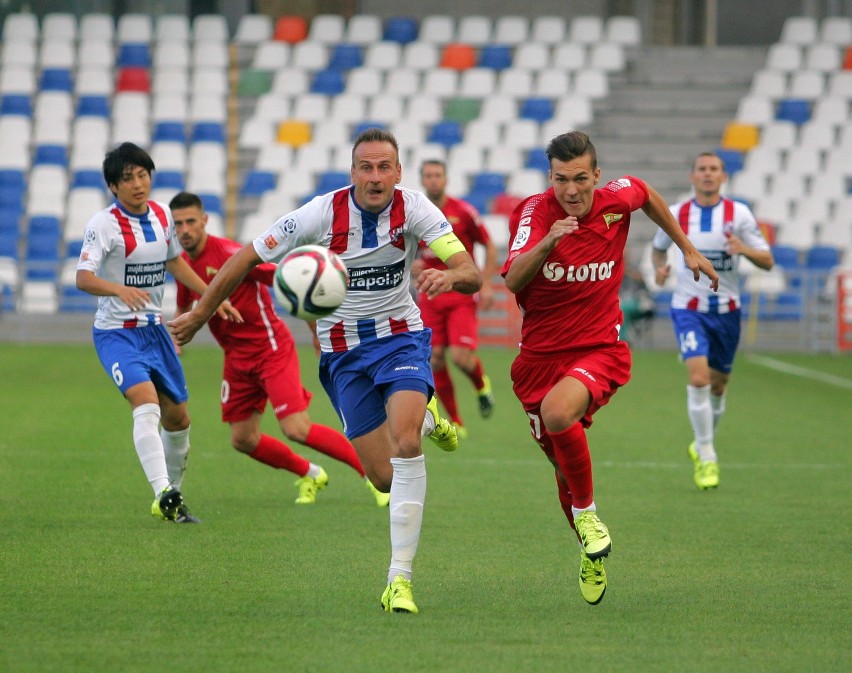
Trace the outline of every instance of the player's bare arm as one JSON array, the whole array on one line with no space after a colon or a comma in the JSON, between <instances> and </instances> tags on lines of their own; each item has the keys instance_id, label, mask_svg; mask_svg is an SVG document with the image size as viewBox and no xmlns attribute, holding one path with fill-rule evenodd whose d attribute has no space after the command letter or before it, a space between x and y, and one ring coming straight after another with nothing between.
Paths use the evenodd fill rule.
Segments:
<instances>
[{"instance_id":1,"label":"player's bare arm","mask_svg":"<svg viewBox=\"0 0 852 673\"><path fill-rule=\"evenodd\" d=\"M555 221L546 235L532 248L526 252L521 254L513 260L505 279L507 289L514 293L519 292L530 282L541 267L549 254L564 237L573 233L579 228L576 216L569 216L563 219Z\"/></svg>"},{"instance_id":2,"label":"player's bare arm","mask_svg":"<svg viewBox=\"0 0 852 673\"><path fill-rule=\"evenodd\" d=\"M135 287L126 286L101 278L91 271L87 270L78 270L76 274L76 288L95 296L116 296L132 310L137 311L142 310L148 305L150 298L149 292Z\"/></svg>"},{"instance_id":3,"label":"player's bare arm","mask_svg":"<svg viewBox=\"0 0 852 673\"><path fill-rule=\"evenodd\" d=\"M203 292L200 299L192 310L167 323L175 340L179 345L183 345L191 341L195 334L209 319L220 305L233 291L251 269L262 261L250 242L234 255L228 259L216 275L211 283Z\"/></svg>"},{"instance_id":4,"label":"player's bare arm","mask_svg":"<svg viewBox=\"0 0 852 673\"><path fill-rule=\"evenodd\" d=\"M207 286L204 282L189 265L183 257L176 257L166 261L166 269L180 282L195 292L201 294L205 291ZM216 312L222 319L242 323L243 321L242 317L238 310L227 300L226 300L216 307Z\"/></svg>"},{"instance_id":5,"label":"player's bare arm","mask_svg":"<svg viewBox=\"0 0 852 673\"><path fill-rule=\"evenodd\" d=\"M489 240L485 245L485 260L482 272L482 286L479 292L479 307L485 310L489 309L493 303L494 289L493 291L492 279L497 270L497 247Z\"/></svg>"},{"instance_id":6,"label":"player's bare arm","mask_svg":"<svg viewBox=\"0 0 852 673\"><path fill-rule=\"evenodd\" d=\"M689 240L682 230L669 209L667 204L661 195L648 185L649 199L642 207L643 212L667 234L683 253L685 265L693 272L694 280L699 281L700 273L704 273L711 281L711 286L714 291L718 290L719 278L710 261L705 258Z\"/></svg>"},{"instance_id":7,"label":"player's bare arm","mask_svg":"<svg viewBox=\"0 0 852 673\"><path fill-rule=\"evenodd\" d=\"M740 238L735 235L731 235L728 239L727 244L727 252L731 255L739 254L745 257L757 267L764 270L770 270L774 264L774 259L770 250L758 250L746 245Z\"/></svg>"},{"instance_id":8,"label":"player's bare arm","mask_svg":"<svg viewBox=\"0 0 852 673\"><path fill-rule=\"evenodd\" d=\"M667 255L666 251L658 250L655 247L652 251L652 262L655 272L655 283L659 286L663 286L669 277L671 272L671 268L667 261Z\"/></svg>"},{"instance_id":9,"label":"player's bare arm","mask_svg":"<svg viewBox=\"0 0 852 673\"><path fill-rule=\"evenodd\" d=\"M473 294L480 289L482 282L481 274L470 256L466 251L455 253L444 261L449 269L441 270L432 268L424 269L419 275L416 282L416 289L430 297L453 290L465 294Z\"/></svg>"}]
</instances>

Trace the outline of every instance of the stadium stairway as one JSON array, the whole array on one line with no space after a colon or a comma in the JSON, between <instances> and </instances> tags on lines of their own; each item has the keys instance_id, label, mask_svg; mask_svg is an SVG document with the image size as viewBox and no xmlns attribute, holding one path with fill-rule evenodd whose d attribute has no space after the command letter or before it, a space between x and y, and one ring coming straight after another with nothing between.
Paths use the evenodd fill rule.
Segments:
<instances>
[{"instance_id":1,"label":"stadium stairway","mask_svg":"<svg viewBox=\"0 0 852 673\"><path fill-rule=\"evenodd\" d=\"M688 191L687 173L690 161L699 152L717 149L726 123L735 118L738 102L748 91L754 73L762 67L766 58L766 49L751 47L644 47L635 51L625 72L612 82L609 96L596 102L592 134L600 159L604 181L626 174L634 174L647 180L669 202L674 202ZM653 235L654 225L639 212L635 218L634 235L644 241Z\"/></svg>"}]
</instances>

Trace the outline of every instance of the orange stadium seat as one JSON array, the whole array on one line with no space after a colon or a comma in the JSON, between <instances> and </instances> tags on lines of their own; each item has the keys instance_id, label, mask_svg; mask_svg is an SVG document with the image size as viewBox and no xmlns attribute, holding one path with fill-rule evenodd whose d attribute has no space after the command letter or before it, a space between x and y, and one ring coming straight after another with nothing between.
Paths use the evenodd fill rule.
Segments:
<instances>
[{"instance_id":1,"label":"orange stadium seat","mask_svg":"<svg viewBox=\"0 0 852 673\"><path fill-rule=\"evenodd\" d=\"M734 149L742 151L747 151L754 147L759 143L760 137L759 128L755 125L732 122L727 124L724 130L721 145L724 149Z\"/></svg>"},{"instance_id":2,"label":"orange stadium seat","mask_svg":"<svg viewBox=\"0 0 852 673\"><path fill-rule=\"evenodd\" d=\"M277 140L281 143L296 147L309 143L312 137L311 125L307 122L295 120L288 120L281 123L278 127Z\"/></svg>"},{"instance_id":3,"label":"orange stadium seat","mask_svg":"<svg viewBox=\"0 0 852 673\"><path fill-rule=\"evenodd\" d=\"M844 55L843 64L842 66L844 70L852 70L852 46L846 48L846 50Z\"/></svg>"},{"instance_id":4,"label":"orange stadium seat","mask_svg":"<svg viewBox=\"0 0 852 673\"><path fill-rule=\"evenodd\" d=\"M470 44L455 43L447 45L443 51L440 62L440 67L458 70L465 70L475 66L477 58L475 49Z\"/></svg>"},{"instance_id":5,"label":"orange stadium seat","mask_svg":"<svg viewBox=\"0 0 852 673\"><path fill-rule=\"evenodd\" d=\"M276 22L274 34L274 39L285 42L292 43L300 42L306 39L308 32L308 27L307 22L304 17L298 16L280 16Z\"/></svg>"}]
</instances>

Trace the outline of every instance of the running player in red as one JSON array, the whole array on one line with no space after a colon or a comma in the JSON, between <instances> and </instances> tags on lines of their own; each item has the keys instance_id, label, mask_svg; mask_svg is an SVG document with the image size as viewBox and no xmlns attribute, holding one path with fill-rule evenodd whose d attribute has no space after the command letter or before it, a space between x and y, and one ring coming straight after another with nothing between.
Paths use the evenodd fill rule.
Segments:
<instances>
[{"instance_id":1,"label":"running player in red","mask_svg":"<svg viewBox=\"0 0 852 673\"><path fill-rule=\"evenodd\" d=\"M710 278L713 289L718 288L718 274L683 233L661 195L637 177L625 176L596 189L601 174L594 146L585 133L574 131L553 138L547 147L550 187L546 192L526 198L510 216L510 251L502 270L508 289L513 292L523 315L520 352L511 369L514 391L529 417L532 434L554 467L561 507L577 535L581 550L579 581L582 597L593 606L602 600L607 584L603 561L613 547L607 528L597 516L594 498L591 459L585 433L594 415L630 377L631 358L628 343L618 340L622 317L618 295L624 268L624 251L632 211L640 209L670 237L683 253L685 264L697 281L701 271Z\"/></svg>"},{"instance_id":2,"label":"running player in red","mask_svg":"<svg viewBox=\"0 0 852 673\"><path fill-rule=\"evenodd\" d=\"M267 286L271 284L276 265L271 263L256 266L231 294L231 302L241 313L244 323L229 323L215 316L208 322L211 332L225 353L222 389L222 419L231 425L231 443L235 449L271 467L289 470L299 476L297 504L312 504L329 479L324 469L292 451L285 443L261 432L261 418L267 402L271 403L283 433L290 440L309 447L347 464L359 473L379 506L387 506L390 495L378 491L367 477L354 449L344 435L329 427L312 423L307 411L311 393L302 387L295 344L287 326L276 314ZM208 218L198 195L183 192L176 195L169 203L184 258L206 283L210 282L227 259L243 246L235 242L207 234L205 227ZM178 282L177 315L188 312L199 295Z\"/></svg>"},{"instance_id":3,"label":"running player in red","mask_svg":"<svg viewBox=\"0 0 852 673\"><path fill-rule=\"evenodd\" d=\"M424 324L432 330L432 348L431 365L434 377L436 394L456 428L461 439L467 436L458 408L453 385L447 364L446 354L447 348L453 362L471 382L476 392L480 413L485 419L492 414L494 403L490 379L484 372L482 364L476 353L478 331L477 302L474 296L453 291L431 298L420 292L418 302ZM475 244L481 244L485 250L481 289L478 294L478 306L487 311L493 299L492 277L496 270L497 251L476 209L465 201L446 195L447 176L445 163L438 160L427 160L420 166L421 183L427 196L444 214L467 251L473 257ZM420 268L446 269L446 265L425 245L421 249Z\"/></svg>"}]
</instances>

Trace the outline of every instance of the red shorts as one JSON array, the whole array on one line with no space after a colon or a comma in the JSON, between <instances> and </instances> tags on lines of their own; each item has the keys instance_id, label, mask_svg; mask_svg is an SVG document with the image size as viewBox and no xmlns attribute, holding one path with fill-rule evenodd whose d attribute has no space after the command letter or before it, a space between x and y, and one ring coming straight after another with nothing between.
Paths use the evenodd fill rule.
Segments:
<instances>
[{"instance_id":1,"label":"red shorts","mask_svg":"<svg viewBox=\"0 0 852 673\"><path fill-rule=\"evenodd\" d=\"M587 387L592 398L581 422L585 428L591 427L593 414L608 402L617 389L630 380L631 354L627 342L617 342L611 345L565 351L558 354L545 356L534 356L521 353L512 364L511 371L514 392L533 422L540 417L540 405L546 394L561 380L569 376L577 379Z\"/></svg>"},{"instance_id":2,"label":"red shorts","mask_svg":"<svg viewBox=\"0 0 852 673\"><path fill-rule=\"evenodd\" d=\"M277 351L270 350L251 355L241 353L237 354L226 352L221 393L222 411L222 421L229 423L246 420L254 413L263 413L268 401L272 404L276 418L281 418L307 409L312 395L301 383L299 362L293 341L289 340L282 343Z\"/></svg>"},{"instance_id":3,"label":"red shorts","mask_svg":"<svg viewBox=\"0 0 852 673\"><path fill-rule=\"evenodd\" d=\"M432 344L439 346L461 346L473 350L477 349L478 324L476 303L472 296L461 294L457 292L448 292L429 299L421 293L418 303L424 325L432 330Z\"/></svg>"}]
</instances>

